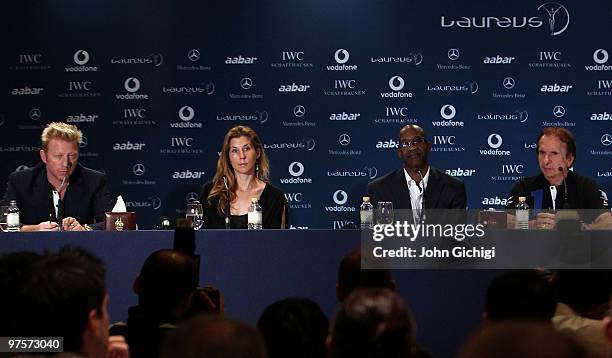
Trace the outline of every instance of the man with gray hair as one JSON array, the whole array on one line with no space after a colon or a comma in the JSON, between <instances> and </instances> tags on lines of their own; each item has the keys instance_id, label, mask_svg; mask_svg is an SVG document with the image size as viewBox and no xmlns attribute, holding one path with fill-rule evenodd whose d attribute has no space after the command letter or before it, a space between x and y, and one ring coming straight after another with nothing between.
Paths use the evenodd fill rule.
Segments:
<instances>
[{"instance_id":1,"label":"man with gray hair","mask_svg":"<svg viewBox=\"0 0 612 358\"><path fill-rule=\"evenodd\" d=\"M105 175L78 164L79 148L83 133L75 126L59 122L54 122L47 125L41 136L42 147L39 152L41 162L37 166L10 174L3 202L5 206L10 200L15 200L20 210L21 231L39 231L66 230L75 231L90 230L89 224L103 221L104 213L111 208L111 196L107 188Z\"/></svg>"}]
</instances>

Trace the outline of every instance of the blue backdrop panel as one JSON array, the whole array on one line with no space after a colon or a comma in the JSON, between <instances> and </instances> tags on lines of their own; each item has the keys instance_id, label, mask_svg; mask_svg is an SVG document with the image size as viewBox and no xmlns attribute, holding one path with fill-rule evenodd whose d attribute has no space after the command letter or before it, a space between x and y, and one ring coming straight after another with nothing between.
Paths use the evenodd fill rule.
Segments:
<instances>
[{"instance_id":1,"label":"blue backdrop panel","mask_svg":"<svg viewBox=\"0 0 612 358\"><path fill-rule=\"evenodd\" d=\"M137 212L141 227L152 227L160 216L183 216L186 203L213 174L225 131L236 124L250 125L261 134L272 163L272 182L288 194L293 227L337 228L358 218L356 209L368 182L401 165L395 147L399 128L413 122L425 128L433 145L431 163L466 181L470 208L501 207L514 179L539 172L533 149L535 138L543 126L558 125L570 128L578 138L576 170L597 180L604 190L612 189L611 69L610 46L612 2L600 0L552 2L514 1L306 1L187 1L179 4L153 0L115 3L106 1L8 2L2 14L9 30L3 34L5 47L0 63L3 75L0 114L0 186L11 172L37 163L40 131L49 121L60 120L76 124L86 133L80 162L107 173L113 193L124 195L129 209Z\"/></svg>"}]
</instances>

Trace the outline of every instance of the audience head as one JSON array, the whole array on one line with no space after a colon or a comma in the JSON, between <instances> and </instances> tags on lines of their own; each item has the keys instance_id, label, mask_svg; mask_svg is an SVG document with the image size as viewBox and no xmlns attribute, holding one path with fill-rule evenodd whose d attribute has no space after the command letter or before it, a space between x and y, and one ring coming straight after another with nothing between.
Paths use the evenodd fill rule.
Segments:
<instances>
[{"instance_id":1,"label":"audience head","mask_svg":"<svg viewBox=\"0 0 612 358\"><path fill-rule=\"evenodd\" d=\"M29 278L32 267L41 256L38 254L30 252L16 252L6 254L0 257L0 292L3 292L0 296L0 310L2 310L1 317L4 317L4 322L0 327L0 336L17 336L22 335L22 329L19 325L22 318L20 308L22 308L20 294L25 281Z\"/></svg>"},{"instance_id":2,"label":"audience head","mask_svg":"<svg viewBox=\"0 0 612 358\"><path fill-rule=\"evenodd\" d=\"M328 332L329 322L319 305L308 299L288 298L274 303L266 308L258 322L258 328L264 336L270 358L282 358L286 357L305 358L325 357L325 343Z\"/></svg>"},{"instance_id":3,"label":"audience head","mask_svg":"<svg viewBox=\"0 0 612 358\"><path fill-rule=\"evenodd\" d=\"M549 322L554 314L556 303L552 286L536 270L515 270L503 274L495 278L489 285L486 293L485 312L487 321L492 322L496 322L508 320L536 320L545 322Z\"/></svg>"},{"instance_id":4,"label":"audience head","mask_svg":"<svg viewBox=\"0 0 612 358\"><path fill-rule=\"evenodd\" d=\"M557 301L566 304L583 317L595 319L602 319L604 315L610 308L610 299L612 292L612 270L577 270L559 270L556 275L554 282L555 292L557 297Z\"/></svg>"},{"instance_id":5,"label":"audience head","mask_svg":"<svg viewBox=\"0 0 612 358\"><path fill-rule=\"evenodd\" d=\"M161 318L178 318L187 311L191 304L191 297L198 283L199 275L196 262L188 255L180 251L163 249L156 251L149 255L142 266L140 273L134 284L134 288L139 297L139 306L159 314Z\"/></svg>"},{"instance_id":6,"label":"audience head","mask_svg":"<svg viewBox=\"0 0 612 358\"><path fill-rule=\"evenodd\" d=\"M342 304L336 315L330 332L329 351L329 356L333 358L358 358L362 357L375 358L413 357L416 351L414 319L407 305L392 290L377 288L355 290Z\"/></svg>"},{"instance_id":7,"label":"audience head","mask_svg":"<svg viewBox=\"0 0 612 358\"><path fill-rule=\"evenodd\" d=\"M581 358L589 356L588 352L576 341L569 336L554 330L550 325L534 322L504 322L489 327L473 336L459 354L459 358L514 358L518 357L525 358Z\"/></svg>"},{"instance_id":8,"label":"audience head","mask_svg":"<svg viewBox=\"0 0 612 358\"><path fill-rule=\"evenodd\" d=\"M24 284L22 292L22 306L20 310L23 314L22 324L28 331L26 336L46 336L63 337L64 351L81 353L88 357L105 357L108 340L108 330L109 318L107 309L108 301L106 286L105 268L101 260L94 255L84 250L72 247L64 247L57 253L47 253L35 262L30 273L30 277Z\"/></svg>"},{"instance_id":9,"label":"audience head","mask_svg":"<svg viewBox=\"0 0 612 358\"><path fill-rule=\"evenodd\" d=\"M353 250L344 256L340 264L338 271L338 279L336 289L336 295L339 302L344 301L353 290L359 288L386 288L395 291L396 285L392 277L390 269L361 269L361 261L362 257L360 247Z\"/></svg>"},{"instance_id":10,"label":"audience head","mask_svg":"<svg viewBox=\"0 0 612 358\"><path fill-rule=\"evenodd\" d=\"M200 315L185 321L167 335L161 355L162 358L172 358L176 357L189 358L267 358L265 343L262 336L256 329L244 323L215 315Z\"/></svg>"}]
</instances>

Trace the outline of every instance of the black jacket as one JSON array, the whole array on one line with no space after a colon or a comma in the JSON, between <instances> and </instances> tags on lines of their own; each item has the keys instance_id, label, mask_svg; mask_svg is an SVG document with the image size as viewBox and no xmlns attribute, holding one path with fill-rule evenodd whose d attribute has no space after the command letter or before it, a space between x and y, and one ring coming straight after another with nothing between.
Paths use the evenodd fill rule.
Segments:
<instances>
[{"instance_id":1,"label":"black jacket","mask_svg":"<svg viewBox=\"0 0 612 358\"><path fill-rule=\"evenodd\" d=\"M5 194L3 200L3 205L7 205L10 200L16 200L20 211L20 222L25 225L35 225L44 221L55 220L55 211L53 204L52 188L47 179L45 163L40 163L35 166L21 171L12 173L9 177ZM64 199L64 217L74 217L82 224L90 224L103 221L105 212L110 210L112 206L112 198L107 188L105 175L101 173L78 164L70 178L70 183L67 188Z\"/></svg>"},{"instance_id":2,"label":"black jacket","mask_svg":"<svg viewBox=\"0 0 612 358\"><path fill-rule=\"evenodd\" d=\"M426 209L465 209L467 204L467 198L465 184L459 179L452 177L441 171L430 166L428 171L430 171L427 185L424 196ZM409 190L407 185L403 167L383 176L369 183L367 187L367 191L371 198L371 201L374 206L380 201L388 201L393 202L393 209L412 209Z\"/></svg>"},{"instance_id":3,"label":"black jacket","mask_svg":"<svg viewBox=\"0 0 612 358\"><path fill-rule=\"evenodd\" d=\"M286 227L287 226L288 208L287 201L282 191L269 183L267 183L259 199L259 204L262 208L262 223L263 229L282 229L283 219ZM203 228L212 229L225 229L225 214L217 210L218 199L209 204L208 200L208 196L212 187L212 182L208 182L203 186L200 197L204 212L204 223ZM230 215L231 229L247 229L247 220L246 215L236 216Z\"/></svg>"}]
</instances>

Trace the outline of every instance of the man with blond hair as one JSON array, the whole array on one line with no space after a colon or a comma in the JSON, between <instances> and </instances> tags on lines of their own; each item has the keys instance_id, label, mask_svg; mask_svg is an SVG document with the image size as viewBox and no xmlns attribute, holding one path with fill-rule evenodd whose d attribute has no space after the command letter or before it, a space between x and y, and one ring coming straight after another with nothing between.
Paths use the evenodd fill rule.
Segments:
<instances>
[{"instance_id":1,"label":"man with blond hair","mask_svg":"<svg viewBox=\"0 0 612 358\"><path fill-rule=\"evenodd\" d=\"M54 122L47 125L41 136L42 147L39 153L42 162L31 168L12 173L9 178L3 201L5 203L15 199L20 210L21 231L41 231L64 230L75 231L90 230L89 224L103 221L104 211L109 211L111 203L111 196L107 188L105 175L78 164L79 148L83 133L75 126L59 122Z\"/></svg>"}]
</instances>

